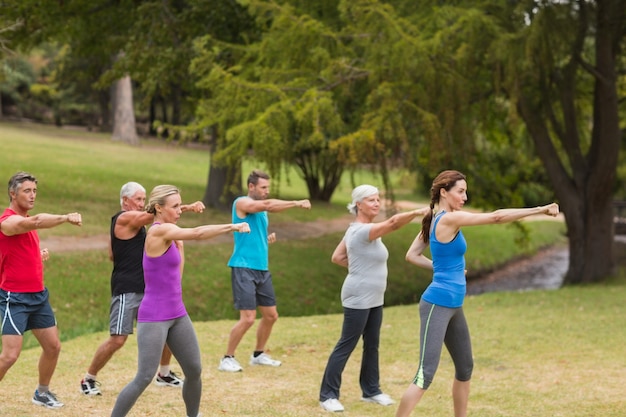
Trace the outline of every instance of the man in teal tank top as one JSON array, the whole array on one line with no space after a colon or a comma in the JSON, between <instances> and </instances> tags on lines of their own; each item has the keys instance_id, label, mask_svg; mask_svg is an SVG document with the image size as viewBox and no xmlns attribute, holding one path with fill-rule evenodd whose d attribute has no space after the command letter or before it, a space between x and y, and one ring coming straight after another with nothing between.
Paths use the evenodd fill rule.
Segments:
<instances>
[{"instance_id":1,"label":"man in teal tank top","mask_svg":"<svg viewBox=\"0 0 626 417\"><path fill-rule=\"evenodd\" d=\"M291 200L269 199L270 181L269 175L259 170L254 170L248 177L247 182L248 192L247 196L238 197L232 204L232 223L248 222L250 229L250 234L234 234L234 251L227 265L231 268L231 277L234 306L240 313L240 318L231 331L226 353L220 362L218 369L227 372L235 372L242 371L242 367L235 358L235 351L242 338L255 322L257 307L261 315L255 349L249 360L250 365L280 366L281 362L273 359L264 352L274 324L278 318L275 295L268 265L268 246L276 240L275 233L268 234L268 212L275 213L291 208L311 209L310 200Z\"/></svg>"}]
</instances>

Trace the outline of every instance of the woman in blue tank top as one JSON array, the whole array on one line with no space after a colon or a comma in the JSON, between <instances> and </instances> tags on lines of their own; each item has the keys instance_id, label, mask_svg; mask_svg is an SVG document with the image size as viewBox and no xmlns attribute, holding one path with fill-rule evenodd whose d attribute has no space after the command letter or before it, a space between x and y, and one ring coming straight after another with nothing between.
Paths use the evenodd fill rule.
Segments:
<instances>
[{"instance_id":1,"label":"woman in blue tank top","mask_svg":"<svg viewBox=\"0 0 626 417\"><path fill-rule=\"evenodd\" d=\"M420 400L432 381L438 366L444 341L455 365L455 376L452 389L455 417L463 417L467 415L470 381L473 368L473 361L470 337L462 306L466 291L465 263L466 242L460 227L512 222L531 215L544 214L555 217L560 212L556 203L533 208L520 208L502 209L487 213L475 213L462 210L467 198L467 185L465 176L458 171L448 170L442 172L434 179L431 189L431 212L424 217L421 231L415 239L407 252L406 260L418 266L433 270L433 280L422 295L419 305L420 317L420 356L417 373L404 394L395 417L408 417ZM423 255L424 251L430 243L432 261Z\"/></svg>"}]
</instances>

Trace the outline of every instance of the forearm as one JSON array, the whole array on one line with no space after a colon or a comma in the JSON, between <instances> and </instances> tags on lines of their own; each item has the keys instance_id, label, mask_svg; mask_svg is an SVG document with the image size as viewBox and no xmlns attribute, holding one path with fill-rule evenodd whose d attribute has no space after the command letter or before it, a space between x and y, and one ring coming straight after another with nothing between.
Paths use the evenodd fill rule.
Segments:
<instances>
[{"instance_id":1,"label":"forearm","mask_svg":"<svg viewBox=\"0 0 626 417\"><path fill-rule=\"evenodd\" d=\"M396 214L389 219L391 224L391 228L394 230L398 229L413 221L417 217L424 215L424 209L416 209L410 211Z\"/></svg>"},{"instance_id":2,"label":"forearm","mask_svg":"<svg viewBox=\"0 0 626 417\"><path fill-rule=\"evenodd\" d=\"M433 270L433 266L432 261L422 254L419 255L407 253L405 260L410 263L419 267L421 267L427 269Z\"/></svg>"},{"instance_id":3,"label":"forearm","mask_svg":"<svg viewBox=\"0 0 626 417\"><path fill-rule=\"evenodd\" d=\"M269 212L280 212L292 208L303 208L306 200L287 200L273 199L269 199L265 201L265 210Z\"/></svg>"},{"instance_id":4,"label":"forearm","mask_svg":"<svg viewBox=\"0 0 626 417\"><path fill-rule=\"evenodd\" d=\"M195 239L200 240L210 239L217 236L238 230L237 224L220 224L218 225L206 225L197 227L193 230L197 232Z\"/></svg>"},{"instance_id":5,"label":"forearm","mask_svg":"<svg viewBox=\"0 0 626 417\"><path fill-rule=\"evenodd\" d=\"M69 222L69 214L61 215L42 213L39 214L26 218L30 221L25 224L27 228L31 230L52 228L64 223Z\"/></svg>"},{"instance_id":6,"label":"forearm","mask_svg":"<svg viewBox=\"0 0 626 417\"><path fill-rule=\"evenodd\" d=\"M540 206L532 208L520 208L500 209L493 212L492 215L494 218L494 223L503 223L512 222L533 215L546 214L546 206Z\"/></svg>"}]
</instances>

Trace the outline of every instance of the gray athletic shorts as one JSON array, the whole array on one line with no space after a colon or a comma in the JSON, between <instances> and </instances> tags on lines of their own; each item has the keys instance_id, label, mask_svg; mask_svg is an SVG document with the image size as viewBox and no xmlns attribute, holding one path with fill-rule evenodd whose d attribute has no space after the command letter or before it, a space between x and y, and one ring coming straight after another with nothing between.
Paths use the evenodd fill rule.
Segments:
<instances>
[{"instance_id":1,"label":"gray athletic shorts","mask_svg":"<svg viewBox=\"0 0 626 417\"><path fill-rule=\"evenodd\" d=\"M0 308L1 330L2 335L17 335L21 336L28 330L49 328L57 325L56 320L52 309L49 303L49 297L47 287L44 291L33 293L27 293L9 292L0 289Z\"/></svg>"},{"instance_id":2,"label":"gray athletic shorts","mask_svg":"<svg viewBox=\"0 0 626 417\"><path fill-rule=\"evenodd\" d=\"M272 281L272 277L270 271L263 271L246 268L233 267L231 270L231 277L234 305L237 310L256 310L257 306L268 306L266 307L276 306L276 299Z\"/></svg>"},{"instance_id":3,"label":"gray athletic shorts","mask_svg":"<svg viewBox=\"0 0 626 417\"><path fill-rule=\"evenodd\" d=\"M143 293L126 293L111 297L110 310L110 335L128 335L133 334L134 328L134 324L136 320L139 306L144 295Z\"/></svg>"}]
</instances>

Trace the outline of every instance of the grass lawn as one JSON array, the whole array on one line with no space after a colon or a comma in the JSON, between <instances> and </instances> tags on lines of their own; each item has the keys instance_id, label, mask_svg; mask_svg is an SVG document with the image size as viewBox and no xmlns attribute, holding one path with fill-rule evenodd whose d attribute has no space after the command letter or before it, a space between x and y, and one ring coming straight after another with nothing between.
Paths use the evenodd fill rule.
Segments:
<instances>
[{"instance_id":1,"label":"grass lawn","mask_svg":"<svg viewBox=\"0 0 626 417\"><path fill-rule=\"evenodd\" d=\"M608 284L565 288L560 290L486 294L468 297L464 307L472 333L475 367L470 400L470 415L484 417L587 417L591 416L614 417L626 415L623 379L626 369L623 347L626 343L625 323L626 273L624 270ZM202 350L204 367L202 411L205 416L291 417L328 415L317 404L319 387L325 363L340 334L341 314L300 317L282 317L277 323L269 344L273 356L283 361L283 366L273 369L246 366L254 341L254 328L245 336L237 353L245 371L235 374L221 373L216 369L234 321L228 320L195 323ZM54 413L65 416L108 416L118 393L133 376L136 369L136 337L130 337L128 343L99 374L103 397L87 398L79 393L78 384L96 348L107 336L101 332L80 337L64 343L60 362L53 380L53 389L67 405L60 411L43 410L29 403L36 383L36 363L39 353L37 348L26 350L2 383L4 395L2 415L12 416L47 417ZM416 305L386 307L381 339L381 388L398 401L416 369L419 318ZM361 402L358 381L358 369L361 353L357 347L344 372L341 400L346 408L345 416L394 416L396 406L384 407ZM415 416L452 416L450 386L453 376L452 365L445 350L435 381L414 413ZM151 385L136 404L130 416L186 415L179 390Z\"/></svg>"},{"instance_id":2,"label":"grass lawn","mask_svg":"<svg viewBox=\"0 0 626 417\"><path fill-rule=\"evenodd\" d=\"M623 269L604 284L563 288L559 290L489 294L467 297L465 308L473 338L475 366L469 415L484 417L525 416L625 416L626 404L623 395L625 325L626 273ZM328 260L342 233L336 233L313 239L276 242L270 249L270 265L275 280L281 316L270 340L271 354L284 362L277 370L246 366L254 341L254 328L246 335L237 353L245 371L237 374L220 373L216 369L235 318L231 303L229 273L226 263L232 244L186 246L186 267L183 282L185 301L200 338L204 366L203 416L297 417L329 415L318 406L318 390L326 361L339 336L341 324L339 293L346 272ZM172 183L182 187L184 202L202 199L208 170L208 155L201 150L149 142L136 149L110 140L106 135L46 127L1 123L0 128L0 175L6 180L17 170L29 170L40 179L36 212L64 213L77 210L83 214L83 228L66 225L39 233L43 237L51 235L107 234L111 215L119 208L119 187L128 180L140 181L149 191L155 184ZM2 382L1 416L108 416L118 393L135 375L137 358L135 336L99 374L104 396L86 399L79 391L79 383L98 345L107 338L110 264L104 251L56 253L46 264L46 281L63 340L63 352L51 387L67 405L60 411L42 410L29 402L37 382L37 362L40 351L30 333L24 339L26 349ZM431 275L404 261L404 255L420 226L410 225L382 239L389 250L389 281L381 345L381 382L383 390L398 401L415 372L418 349L418 314L416 304ZM529 222L526 244L518 245L519 229L505 225L463 229L470 248L467 257L469 271L489 270L521 254L530 254L545 246L564 243L564 225L556 222ZM359 401L358 372L360 353L358 347L343 374L342 401L346 409L345 416L394 416L395 406L385 408ZM436 379L414 416L452 416L450 393L452 366L445 351ZM150 386L135 406L131 416L185 415L179 390ZM285 211L279 221L294 222L342 217L352 184L346 179L330 203L316 206L303 217L303 211ZM302 181L292 174L280 182L279 195L284 198L306 198ZM187 216L181 226L229 222L229 214L208 210L201 217ZM356 181L376 183L373 176L362 172ZM247 161L244 172L255 166Z\"/></svg>"}]
</instances>

